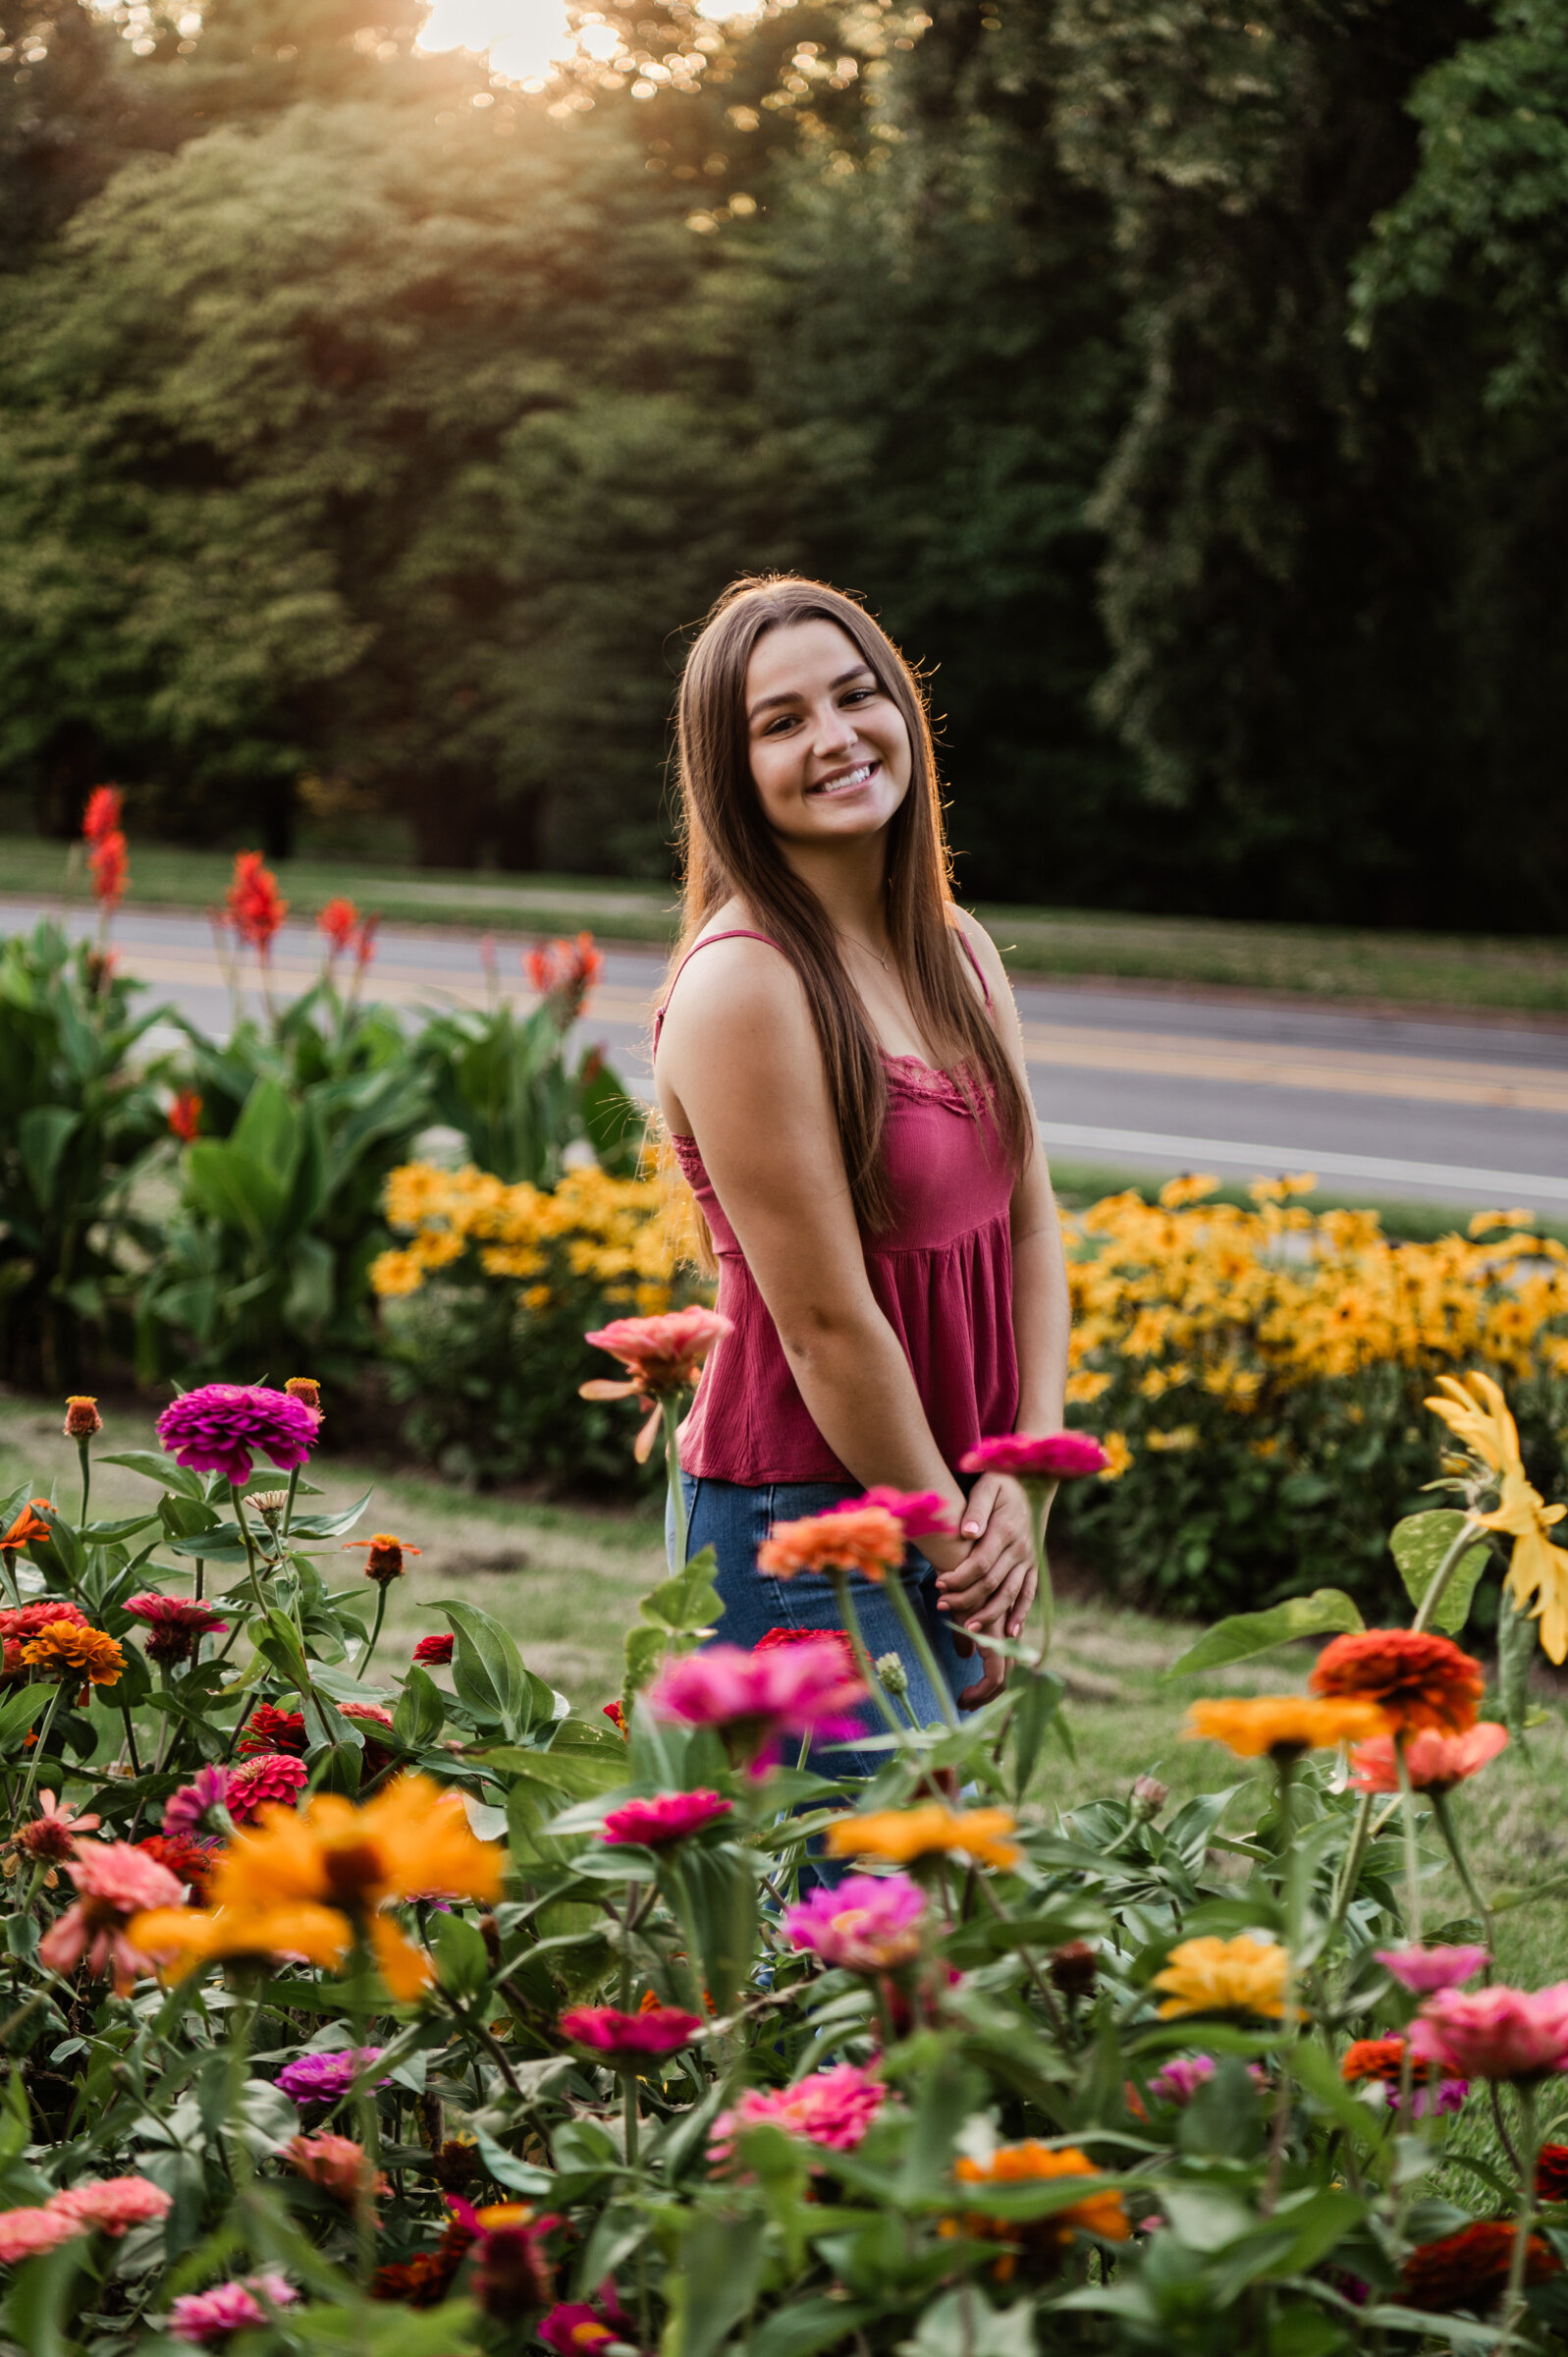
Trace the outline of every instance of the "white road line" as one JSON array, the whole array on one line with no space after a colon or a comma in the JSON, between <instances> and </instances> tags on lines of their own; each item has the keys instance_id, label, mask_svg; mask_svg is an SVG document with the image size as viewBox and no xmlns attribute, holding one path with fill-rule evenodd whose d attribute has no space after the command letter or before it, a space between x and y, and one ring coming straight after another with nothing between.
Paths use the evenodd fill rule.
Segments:
<instances>
[{"instance_id":1,"label":"white road line","mask_svg":"<svg viewBox=\"0 0 1568 2357\"><path fill-rule=\"evenodd\" d=\"M1454 1188L1527 1203L1533 1197L1568 1203L1568 1178L1341 1153L1304 1145L1262 1144L1187 1137L1042 1121L1039 1128L1047 1146L1114 1154L1120 1151L1159 1159L1174 1170L1189 1170L1216 1160L1241 1164L1263 1173L1311 1170L1322 1176Z\"/></svg>"}]
</instances>

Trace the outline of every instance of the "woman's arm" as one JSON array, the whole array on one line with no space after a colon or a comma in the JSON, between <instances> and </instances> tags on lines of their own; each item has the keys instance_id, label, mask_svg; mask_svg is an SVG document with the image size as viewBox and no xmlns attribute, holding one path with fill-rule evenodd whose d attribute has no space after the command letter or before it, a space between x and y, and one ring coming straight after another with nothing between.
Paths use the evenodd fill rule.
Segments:
<instances>
[{"instance_id":1,"label":"woman's arm","mask_svg":"<svg viewBox=\"0 0 1568 2357\"><path fill-rule=\"evenodd\" d=\"M688 968L667 1016L658 1058L658 1086L665 1111L696 1134L708 1174L778 1331L783 1348L812 1419L836 1455L862 1484L938 1493L956 1517L964 1499L934 1439L904 1351L871 1290L819 1046L799 979L777 952L755 941L716 942ZM957 1563L967 1552L966 1542L932 1540L923 1549L939 1566Z\"/></svg>"}]
</instances>

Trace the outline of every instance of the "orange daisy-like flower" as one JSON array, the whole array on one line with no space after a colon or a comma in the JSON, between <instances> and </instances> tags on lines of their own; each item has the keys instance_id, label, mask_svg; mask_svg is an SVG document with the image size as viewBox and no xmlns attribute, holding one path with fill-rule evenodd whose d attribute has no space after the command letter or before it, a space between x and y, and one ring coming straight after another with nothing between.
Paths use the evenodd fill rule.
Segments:
<instances>
[{"instance_id":1,"label":"orange daisy-like flower","mask_svg":"<svg viewBox=\"0 0 1568 2357\"><path fill-rule=\"evenodd\" d=\"M864 1507L851 1511L822 1514L774 1524L756 1559L759 1570L786 1580L801 1572L857 1571L876 1584L901 1565L908 1545L904 1528L892 1512L884 1507Z\"/></svg>"},{"instance_id":2,"label":"orange daisy-like flower","mask_svg":"<svg viewBox=\"0 0 1568 2357\"><path fill-rule=\"evenodd\" d=\"M1406 2041L1397 2035L1383 2038L1357 2040L1347 2049L1340 2065L1341 2076L1347 2084L1375 2082L1395 2086L1400 2085L1405 2061ZM1431 2065L1425 2058L1415 2057L1412 2062L1412 2084L1424 2086L1431 2077Z\"/></svg>"},{"instance_id":3,"label":"orange daisy-like flower","mask_svg":"<svg viewBox=\"0 0 1568 2357\"><path fill-rule=\"evenodd\" d=\"M878 1857L903 1866L945 1853L958 1852L977 1862L1007 1870L1016 1863L1021 1852L1008 1837L1016 1828L1011 1813L999 1807L957 1812L937 1801L904 1810L892 1810L838 1818L825 1829L830 1857Z\"/></svg>"},{"instance_id":4,"label":"orange daisy-like flower","mask_svg":"<svg viewBox=\"0 0 1568 2357\"><path fill-rule=\"evenodd\" d=\"M24 1665L55 1673L63 1678L86 1679L94 1686L108 1686L118 1682L126 1663L121 1644L103 1632L63 1618L46 1623L21 1648Z\"/></svg>"},{"instance_id":5,"label":"orange daisy-like flower","mask_svg":"<svg viewBox=\"0 0 1568 2357\"><path fill-rule=\"evenodd\" d=\"M50 1536L49 1526L40 1518L38 1509L51 1510L50 1502L43 1498L34 1498L19 1512L10 1526L0 1539L0 1550L11 1551L32 1543L47 1541Z\"/></svg>"},{"instance_id":6,"label":"orange daisy-like flower","mask_svg":"<svg viewBox=\"0 0 1568 2357\"><path fill-rule=\"evenodd\" d=\"M1357 1697L1376 1703L1384 1715L1384 1732L1412 1734L1424 1728L1460 1735L1475 1725L1486 1681L1480 1665L1449 1638L1431 1631L1372 1630L1337 1636L1321 1653L1308 1683L1321 1696Z\"/></svg>"},{"instance_id":7,"label":"orange daisy-like flower","mask_svg":"<svg viewBox=\"0 0 1568 2357\"><path fill-rule=\"evenodd\" d=\"M1086 2194L1083 2199L1045 2218L1029 2220L1012 2220L982 2208L942 2223L942 2232L950 2236L961 2232L979 2240L1002 2240L1017 2247L1000 2259L993 2273L998 2281L1008 2281L1021 2263L1029 2274L1046 2275L1054 2272L1062 2253L1077 2234L1088 2233L1108 2241L1127 2241L1132 2229L1119 2192L1109 2190ZM966 2189L1000 2188L1078 2177L1095 2178L1102 2173L1084 2152L1072 2147L1054 2150L1033 2139L1000 2147L984 2163L962 2156L955 2165L955 2177Z\"/></svg>"},{"instance_id":8,"label":"orange daisy-like flower","mask_svg":"<svg viewBox=\"0 0 1568 2357\"><path fill-rule=\"evenodd\" d=\"M1277 1763L1289 1762L1316 1748L1327 1748L1376 1736L1387 1724L1377 1704L1356 1698L1344 1700L1271 1696L1248 1700L1200 1701L1190 1706L1185 1733L1189 1738L1216 1740L1243 1758L1268 1755Z\"/></svg>"},{"instance_id":9,"label":"orange daisy-like flower","mask_svg":"<svg viewBox=\"0 0 1568 2357\"><path fill-rule=\"evenodd\" d=\"M392 1534L379 1532L365 1541L346 1543L346 1551L365 1549L368 1554L364 1569L365 1577L378 1582L386 1582L403 1575L405 1568L404 1558L406 1554L419 1556L423 1551Z\"/></svg>"}]
</instances>

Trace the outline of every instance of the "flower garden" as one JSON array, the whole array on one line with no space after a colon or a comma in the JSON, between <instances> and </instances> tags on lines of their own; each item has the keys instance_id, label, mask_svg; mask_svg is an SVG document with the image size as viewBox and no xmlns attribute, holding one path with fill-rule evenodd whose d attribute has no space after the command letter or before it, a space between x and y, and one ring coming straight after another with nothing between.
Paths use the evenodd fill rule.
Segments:
<instances>
[{"instance_id":1,"label":"flower garden","mask_svg":"<svg viewBox=\"0 0 1568 2357\"><path fill-rule=\"evenodd\" d=\"M841 1597L842 1634L741 1651L724 1644L706 1558L681 1564L642 1599L616 1699L573 1713L489 1613L456 1598L414 1647L388 1645L387 1600L411 1569L409 1542L316 1502L325 1400L317 1384L195 1386L161 1411L154 1447L114 1448L89 1398L65 1409L81 1484L0 1501L0 1759L10 1817L0 2205L4 2340L27 2351L213 2349L768 2357L1083 2350L1382 2351L1552 2345L1568 2322L1568 2164L1552 2091L1568 2065L1568 1983L1524 1990L1497 1977L1498 1925L1551 1892L1498 1889L1466 1831L1473 1783L1533 1735L1532 1662L1568 1653L1568 1564L1501 1388L1475 1372L1428 1395L1428 1504L1400 1547L1412 1623L1367 1628L1352 1597L1330 1588L1214 1623L1178 1665L1217 1687L1188 1716L1214 1773L1184 1805L1148 1775L1063 1813L1051 1797L1073 1719L1043 1608L999 1697L969 1718L916 1727L902 1699L924 1632L906 1616L907 1656L865 1657L850 1575L891 1583L935 1503L884 1491L770 1537L773 1575L827 1574ZM606 1408L674 1451L677 1406L723 1321L697 1306L598 1330ZM982 1444L1030 1486L1042 1540L1050 1492L1102 1482L1111 1455L1084 1432ZM1235 1697L1225 1672L1310 1639L1308 1691ZM94 1517L94 1477L108 1467L145 1487L142 1506ZM884 1765L866 1781L835 1766L871 1712ZM1498 1648L1492 1681L1462 1639L1489 1589Z\"/></svg>"}]
</instances>

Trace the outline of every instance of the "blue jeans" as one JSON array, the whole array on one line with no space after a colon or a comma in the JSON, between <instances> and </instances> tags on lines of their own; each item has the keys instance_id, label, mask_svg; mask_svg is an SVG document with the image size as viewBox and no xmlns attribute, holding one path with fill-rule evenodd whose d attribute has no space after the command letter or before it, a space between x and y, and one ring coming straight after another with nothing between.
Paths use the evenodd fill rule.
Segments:
<instances>
[{"instance_id":1,"label":"blue jeans","mask_svg":"<svg viewBox=\"0 0 1568 2357\"><path fill-rule=\"evenodd\" d=\"M717 1585L725 1610L714 1640L750 1649L773 1628L837 1630L842 1627L832 1583L824 1573L803 1573L784 1581L756 1569L756 1556L773 1523L817 1514L859 1492L857 1484L796 1483L752 1487L682 1475L690 1554L711 1545L718 1562ZM908 1703L919 1726L939 1721L943 1708L883 1587L852 1573L849 1587L870 1659L892 1652L899 1655L908 1677ZM979 1657L959 1658L948 1618L937 1611L936 1572L925 1557L911 1546L902 1576L953 1698L982 1674ZM886 1765L888 1753L823 1745L808 1763L824 1776L873 1777ZM858 1715L867 1734L885 1734L887 1726L875 1701L866 1703ZM667 1520L667 1537L673 1547L673 1513Z\"/></svg>"}]
</instances>

